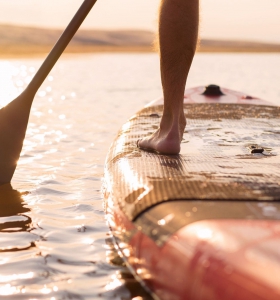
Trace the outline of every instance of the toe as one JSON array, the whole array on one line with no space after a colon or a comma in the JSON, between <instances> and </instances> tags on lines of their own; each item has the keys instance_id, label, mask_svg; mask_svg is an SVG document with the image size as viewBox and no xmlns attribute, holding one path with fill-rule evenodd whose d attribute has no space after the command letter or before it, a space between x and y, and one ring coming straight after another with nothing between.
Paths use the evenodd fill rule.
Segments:
<instances>
[{"instance_id":1,"label":"toe","mask_svg":"<svg viewBox=\"0 0 280 300\"><path fill-rule=\"evenodd\" d=\"M136 143L137 148L140 148L139 141L140 143L142 139L138 139Z\"/></svg>"}]
</instances>

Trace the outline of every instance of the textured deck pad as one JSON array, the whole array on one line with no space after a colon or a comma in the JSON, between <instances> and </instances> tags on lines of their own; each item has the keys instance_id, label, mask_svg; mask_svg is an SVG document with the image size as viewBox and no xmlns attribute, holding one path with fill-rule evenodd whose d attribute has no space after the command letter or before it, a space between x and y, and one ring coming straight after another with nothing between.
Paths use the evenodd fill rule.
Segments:
<instances>
[{"instance_id":1,"label":"textured deck pad","mask_svg":"<svg viewBox=\"0 0 280 300\"><path fill-rule=\"evenodd\" d=\"M107 190L110 194L110 198L117 202L128 218L132 220L149 207L161 202L178 199L195 200L250 200L269 201L280 200L280 107L237 104L185 104L185 112L187 120L187 126L183 140L181 154L177 156L169 156L146 152L135 147L138 139L151 133L158 127L163 107L159 106L146 107L128 121L122 128L114 142L107 157L106 174Z\"/></svg>"}]
</instances>

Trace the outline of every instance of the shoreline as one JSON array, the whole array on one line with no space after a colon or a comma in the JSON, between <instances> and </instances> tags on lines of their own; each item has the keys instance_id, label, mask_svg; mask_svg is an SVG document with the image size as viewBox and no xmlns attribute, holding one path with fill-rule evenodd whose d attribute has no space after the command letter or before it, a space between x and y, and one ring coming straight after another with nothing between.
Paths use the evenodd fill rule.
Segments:
<instances>
[{"instance_id":1,"label":"shoreline","mask_svg":"<svg viewBox=\"0 0 280 300\"><path fill-rule=\"evenodd\" d=\"M63 54L70 55L79 55L97 53L124 53L128 52L135 53L139 52L140 53L150 53L154 52L151 47L143 46L88 46L84 47L78 46L71 46L66 48ZM40 57L44 56L44 57L48 55L52 48L47 46L46 47L38 46L10 46L4 48L0 46L0 58L21 58Z\"/></svg>"},{"instance_id":2,"label":"shoreline","mask_svg":"<svg viewBox=\"0 0 280 300\"><path fill-rule=\"evenodd\" d=\"M153 45L155 40L155 33L150 31L129 29L131 30L89 30L81 29L75 35L66 49L64 53L71 54L102 53L152 53L157 51ZM0 24L0 57L10 58L27 57L40 57L45 56L49 53L61 34L62 30L58 29L42 28L20 26L16 26L5 24ZM201 38L197 46L197 52L202 53L280 53L280 43L273 43L259 41L241 40L234 40Z\"/></svg>"},{"instance_id":3,"label":"shoreline","mask_svg":"<svg viewBox=\"0 0 280 300\"><path fill-rule=\"evenodd\" d=\"M102 53L157 53L151 46L73 46L71 45L63 52L67 55L81 55L85 54ZM47 56L50 51L51 51L52 47L46 46L20 46L13 45L6 47L0 47L0 59L11 58L23 58L38 57ZM271 47L230 47L200 46L196 53L280 53L280 47L271 48Z\"/></svg>"}]
</instances>

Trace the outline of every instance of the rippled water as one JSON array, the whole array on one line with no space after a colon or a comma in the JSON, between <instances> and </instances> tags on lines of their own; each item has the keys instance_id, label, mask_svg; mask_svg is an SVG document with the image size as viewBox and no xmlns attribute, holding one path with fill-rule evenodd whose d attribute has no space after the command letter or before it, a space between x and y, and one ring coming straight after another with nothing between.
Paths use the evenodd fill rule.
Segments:
<instances>
[{"instance_id":1,"label":"rippled water","mask_svg":"<svg viewBox=\"0 0 280 300\"><path fill-rule=\"evenodd\" d=\"M104 215L101 190L104 162L108 148L122 123L145 104L161 95L158 60L156 54L95 54L91 55L66 56L60 60L38 93L34 101L27 133L21 157L12 184L0 187L0 295L12 299L150 299L133 279L114 250ZM276 103L280 103L280 87L279 80L280 54L198 54L195 59L187 87L215 83L233 89L240 90ZM22 90L41 63L41 59L22 59L18 60L0 60L0 102L2 106L12 99Z\"/></svg>"}]
</instances>

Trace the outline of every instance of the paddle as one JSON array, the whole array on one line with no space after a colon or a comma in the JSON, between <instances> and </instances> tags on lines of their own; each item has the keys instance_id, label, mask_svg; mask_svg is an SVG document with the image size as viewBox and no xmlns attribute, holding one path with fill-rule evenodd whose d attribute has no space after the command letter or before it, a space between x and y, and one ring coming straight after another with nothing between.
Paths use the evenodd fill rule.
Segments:
<instances>
[{"instance_id":1,"label":"paddle","mask_svg":"<svg viewBox=\"0 0 280 300\"><path fill-rule=\"evenodd\" d=\"M31 106L36 93L43 82L69 43L89 12L97 0L85 0L57 42L25 90L15 99L5 107L0 110L0 184L6 183L10 182L14 173L19 158L26 132Z\"/></svg>"}]
</instances>

